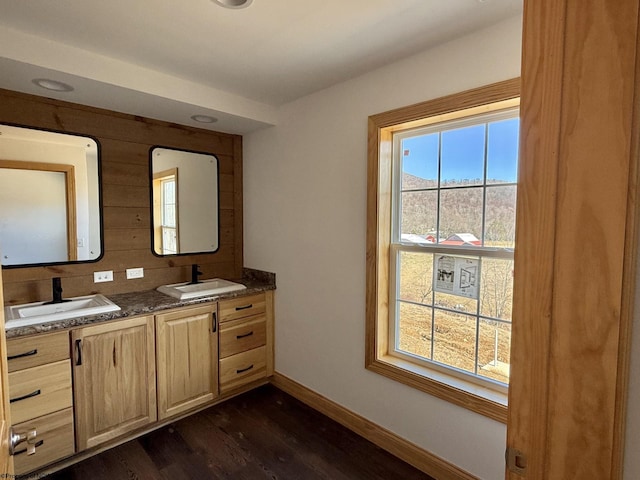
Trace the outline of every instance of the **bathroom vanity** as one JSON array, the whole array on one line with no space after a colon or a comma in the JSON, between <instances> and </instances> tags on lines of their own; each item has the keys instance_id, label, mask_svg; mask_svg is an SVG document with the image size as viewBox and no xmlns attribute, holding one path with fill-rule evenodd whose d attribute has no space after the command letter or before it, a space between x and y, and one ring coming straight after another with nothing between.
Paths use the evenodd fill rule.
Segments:
<instances>
[{"instance_id":1,"label":"bathroom vanity","mask_svg":"<svg viewBox=\"0 0 640 480\"><path fill-rule=\"evenodd\" d=\"M238 280L247 286L246 290L209 297L181 301L154 290L108 296L122 309L117 312L7 330L10 407L15 432L30 434L26 447L22 443L15 457L15 472L20 475L48 467L45 471L57 469L263 384L273 373L274 277L258 279L254 277Z\"/></svg>"},{"instance_id":2,"label":"bathroom vanity","mask_svg":"<svg viewBox=\"0 0 640 480\"><path fill-rule=\"evenodd\" d=\"M9 354L11 412L14 425L28 440L19 444L15 462L17 474L53 471L267 382L273 371L273 297L276 278L243 268L242 136L182 126L10 91L0 91L0 149L4 178L20 174L20 180L7 182L2 214L14 229L4 232L2 259L2 295L7 308L51 299L51 277L60 277L65 297L104 296L122 309L32 326L7 316L7 339ZM199 264L202 278L235 279L248 287L245 291L198 298L174 298L154 290L158 285L185 282L191 265ZM32 217L27 200L56 191L55 215ZM176 214L169 222L162 218L172 210ZM49 196L40 204L55 205ZM44 181L55 184L56 190L44 186Z\"/></svg>"}]
</instances>

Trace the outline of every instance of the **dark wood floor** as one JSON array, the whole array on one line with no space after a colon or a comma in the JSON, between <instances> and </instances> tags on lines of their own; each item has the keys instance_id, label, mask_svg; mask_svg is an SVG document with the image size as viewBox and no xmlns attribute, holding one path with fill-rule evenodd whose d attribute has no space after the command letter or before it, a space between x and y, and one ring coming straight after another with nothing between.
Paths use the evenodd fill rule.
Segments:
<instances>
[{"instance_id":1,"label":"dark wood floor","mask_svg":"<svg viewBox=\"0 0 640 480\"><path fill-rule=\"evenodd\" d=\"M267 385L115 448L47 477L48 480L110 480L163 479L167 480L196 479L289 479L302 480L325 479L329 480L354 479L372 480L413 479L429 480L433 479L271 385Z\"/></svg>"}]
</instances>

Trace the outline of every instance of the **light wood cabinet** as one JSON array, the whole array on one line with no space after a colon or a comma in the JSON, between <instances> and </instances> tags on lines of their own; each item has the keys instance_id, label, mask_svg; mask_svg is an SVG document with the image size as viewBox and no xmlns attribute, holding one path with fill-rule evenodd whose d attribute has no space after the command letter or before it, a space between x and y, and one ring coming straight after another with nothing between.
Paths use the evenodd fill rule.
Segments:
<instances>
[{"instance_id":1,"label":"light wood cabinet","mask_svg":"<svg viewBox=\"0 0 640 480\"><path fill-rule=\"evenodd\" d=\"M7 341L11 411L14 429L19 432L37 429L36 454L30 455L19 450L15 458L16 473L23 475L81 451L127 437L131 432L151 430L161 421L192 410L214 404L220 395L231 396L260 384L273 374L274 322L273 291L263 293L175 309L167 312L122 319L55 333L15 338Z\"/></svg>"},{"instance_id":2,"label":"light wood cabinet","mask_svg":"<svg viewBox=\"0 0 640 480\"><path fill-rule=\"evenodd\" d=\"M266 364L266 350L265 345L257 348L225 358L220 360L220 390L224 393L256 380L267 377Z\"/></svg>"},{"instance_id":3,"label":"light wood cabinet","mask_svg":"<svg viewBox=\"0 0 640 480\"><path fill-rule=\"evenodd\" d=\"M71 367L69 351L69 332L58 333L12 339L7 341L9 376L10 407L14 431L19 434L33 430L37 431L35 442L36 448L34 454L28 455L25 448L19 448L14 457L15 473L21 475L75 453Z\"/></svg>"},{"instance_id":4,"label":"light wood cabinet","mask_svg":"<svg viewBox=\"0 0 640 480\"><path fill-rule=\"evenodd\" d=\"M154 329L154 316L141 316L85 327L72 331L74 387L76 414L76 438L78 450L89 448L156 421L156 383Z\"/></svg>"},{"instance_id":5,"label":"light wood cabinet","mask_svg":"<svg viewBox=\"0 0 640 480\"><path fill-rule=\"evenodd\" d=\"M227 300L223 300L219 302L219 308L220 322L221 324L232 320L250 317L256 315L265 314L267 307L266 303L267 299L267 295L273 292L267 292L254 295L239 297Z\"/></svg>"},{"instance_id":6,"label":"light wood cabinet","mask_svg":"<svg viewBox=\"0 0 640 480\"><path fill-rule=\"evenodd\" d=\"M69 359L9 373L11 417L13 423L20 423L39 416L57 411L72 406L72 385Z\"/></svg>"},{"instance_id":7,"label":"light wood cabinet","mask_svg":"<svg viewBox=\"0 0 640 480\"><path fill-rule=\"evenodd\" d=\"M14 431L20 433L33 429L37 430L36 454L28 455L25 447L19 447L14 455L15 471L18 475L29 472L72 454L75 452L73 410L70 406L63 410L36 418L20 424L13 424Z\"/></svg>"},{"instance_id":8,"label":"light wood cabinet","mask_svg":"<svg viewBox=\"0 0 640 480\"><path fill-rule=\"evenodd\" d=\"M273 292L269 291L261 294L219 301L220 323L220 371L219 376L220 392L224 394L254 381L269 377L273 374Z\"/></svg>"},{"instance_id":9,"label":"light wood cabinet","mask_svg":"<svg viewBox=\"0 0 640 480\"><path fill-rule=\"evenodd\" d=\"M262 346L266 345L266 319L265 315L258 315L245 319L239 319L221 324L219 344L220 354L219 352L220 359Z\"/></svg>"},{"instance_id":10,"label":"light wood cabinet","mask_svg":"<svg viewBox=\"0 0 640 480\"><path fill-rule=\"evenodd\" d=\"M181 309L173 312L156 315L157 376L158 396L158 418L164 419L210 402L218 395L218 367L217 306L215 303L205 306Z\"/></svg>"},{"instance_id":11,"label":"light wood cabinet","mask_svg":"<svg viewBox=\"0 0 640 480\"><path fill-rule=\"evenodd\" d=\"M35 336L18 337L7 341L7 348L8 370L11 372L71 358L70 357L69 334L65 331Z\"/></svg>"}]
</instances>

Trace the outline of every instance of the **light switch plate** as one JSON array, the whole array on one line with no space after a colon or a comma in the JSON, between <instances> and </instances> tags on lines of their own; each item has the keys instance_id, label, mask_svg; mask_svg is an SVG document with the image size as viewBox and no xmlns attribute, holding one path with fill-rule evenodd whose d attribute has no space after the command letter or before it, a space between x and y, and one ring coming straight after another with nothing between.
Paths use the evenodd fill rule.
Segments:
<instances>
[{"instance_id":1,"label":"light switch plate","mask_svg":"<svg viewBox=\"0 0 640 480\"><path fill-rule=\"evenodd\" d=\"M126 270L126 278L129 279L143 278L144 276L144 269L141 267L137 268L131 268Z\"/></svg>"},{"instance_id":2,"label":"light switch plate","mask_svg":"<svg viewBox=\"0 0 640 480\"><path fill-rule=\"evenodd\" d=\"M94 272L94 283L107 282L113 281L113 271L102 271L98 272Z\"/></svg>"}]
</instances>

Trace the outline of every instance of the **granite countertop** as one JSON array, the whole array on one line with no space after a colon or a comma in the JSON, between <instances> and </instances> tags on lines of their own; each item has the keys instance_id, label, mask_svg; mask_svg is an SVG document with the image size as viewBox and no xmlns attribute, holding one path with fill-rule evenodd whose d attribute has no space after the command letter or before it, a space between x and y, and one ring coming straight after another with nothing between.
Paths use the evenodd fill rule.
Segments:
<instances>
[{"instance_id":1,"label":"granite countertop","mask_svg":"<svg viewBox=\"0 0 640 480\"><path fill-rule=\"evenodd\" d=\"M6 330L7 339L30 335L55 331L129 317L143 314L154 313L164 310L212 302L255 294L270 290L275 290L276 286L275 279L275 274L252 269L244 268L242 278L229 280L245 285L247 289L214 296L202 297L186 300L179 300L154 290L116 294L106 296L120 307L120 311L62 320L23 327L18 327Z\"/></svg>"}]
</instances>

